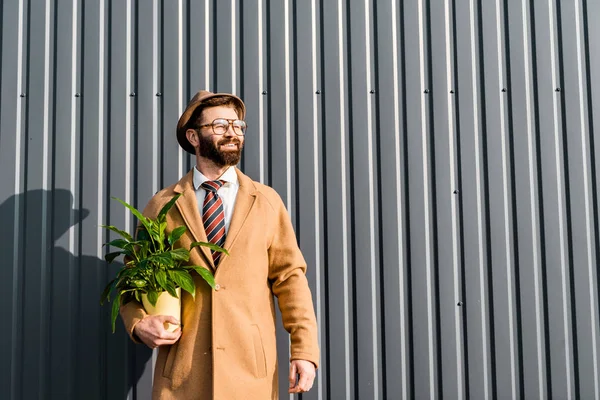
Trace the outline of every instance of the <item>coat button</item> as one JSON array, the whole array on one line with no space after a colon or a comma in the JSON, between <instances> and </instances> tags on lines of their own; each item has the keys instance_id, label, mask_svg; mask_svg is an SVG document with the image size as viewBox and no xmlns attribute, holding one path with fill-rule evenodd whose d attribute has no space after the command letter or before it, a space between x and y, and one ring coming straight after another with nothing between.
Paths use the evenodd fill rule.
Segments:
<instances>
[{"instance_id":1,"label":"coat button","mask_svg":"<svg viewBox=\"0 0 600 400\"><path fill-rule=\"evenodd\" d=\"M215 285L215 289L216 291L220 290L221 286L218 284Z\"/></svg>"}]
</instances>

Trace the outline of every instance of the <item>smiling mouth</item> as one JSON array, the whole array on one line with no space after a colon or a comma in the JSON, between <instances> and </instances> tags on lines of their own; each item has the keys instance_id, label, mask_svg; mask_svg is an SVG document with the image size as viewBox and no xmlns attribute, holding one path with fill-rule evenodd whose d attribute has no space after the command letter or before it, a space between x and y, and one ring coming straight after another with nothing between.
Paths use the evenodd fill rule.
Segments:
<instances>
[{"instance_id":1,"label":"smiling mouth","mask_svg":"<svg viewBox=\"0 0 600 400\"><path fill-rule=\"evenodd\" d=\"M225 144L221 144L220 147L227 149L238 149L239 145L236 143L227 143Z\"/></svg>"}]
</instances>

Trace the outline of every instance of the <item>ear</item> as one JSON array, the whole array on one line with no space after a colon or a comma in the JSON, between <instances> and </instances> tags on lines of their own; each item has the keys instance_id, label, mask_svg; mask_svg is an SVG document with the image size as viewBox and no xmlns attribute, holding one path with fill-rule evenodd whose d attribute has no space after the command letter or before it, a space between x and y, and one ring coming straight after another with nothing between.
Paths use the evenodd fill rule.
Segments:
<instances>
[{"instance_id":1,"label":"ear","mask_svg":"<svg viewBox=\"0 0 600 400\"><path fill-rule=\"evenodd\" d=\"M197 147L199 144L198 136L198 132L196 130L192 129L187 129L186 132L186 137L189 142L193 147Z\"/></svg>"}]
</instances>

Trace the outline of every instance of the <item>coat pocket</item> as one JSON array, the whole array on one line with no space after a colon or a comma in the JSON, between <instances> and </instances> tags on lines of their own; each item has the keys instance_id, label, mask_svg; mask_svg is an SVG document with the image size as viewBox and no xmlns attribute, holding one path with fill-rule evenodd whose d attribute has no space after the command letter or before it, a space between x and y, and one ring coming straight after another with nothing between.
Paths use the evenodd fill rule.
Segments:
<instances>
[{"instance_id":1,"label":"coat pocket","mask_svg":"<svg viewBox=\"0 0 600 400\"><path fill-rule=\"evenodd\" d=\"M258 325L252 325L252 336L254 349L256 369L255 368L257 378L262 378L266 377L267 373L266 360L262 338L260 332Z\"/></svg>"}]
</instances>

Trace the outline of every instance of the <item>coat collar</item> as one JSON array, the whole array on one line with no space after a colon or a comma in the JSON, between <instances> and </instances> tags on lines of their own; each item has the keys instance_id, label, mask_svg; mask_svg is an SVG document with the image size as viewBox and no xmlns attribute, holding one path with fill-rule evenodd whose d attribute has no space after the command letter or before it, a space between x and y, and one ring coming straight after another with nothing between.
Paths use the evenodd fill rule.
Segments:
<instances>
[{"instance_id":1,"label":"coat collar","mask_svg":"<svg viewBox=\"0 0 600 400\"><path fill-rule=\"evenodd\" d=\"M244 224L254 204L256 196L256 187L253 181L236 167L235 171L238 177L239 185L231 221L224 245L224 248L231 252L235 243L236 239ZM193 170L190 170L174 187L175 193L181 193L182 195L176 205L182 216L190 232L196 241L203 242L207 242L207 238L199 210L193 182ZM209 265L214 272L215 268L209 249L200 245L199 250L207 265ZM228 257L222 256L219 268L223 268L223 264L227 265Z\"/></svg>"}]
</instances>

